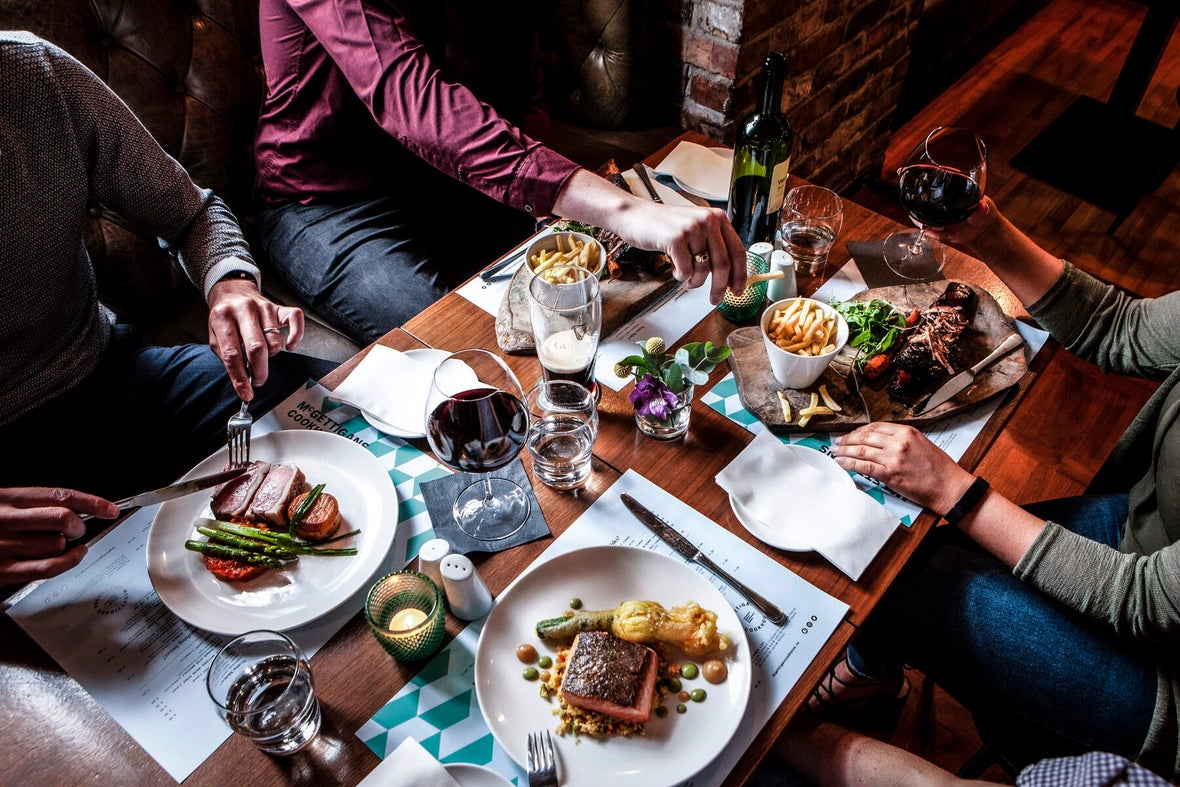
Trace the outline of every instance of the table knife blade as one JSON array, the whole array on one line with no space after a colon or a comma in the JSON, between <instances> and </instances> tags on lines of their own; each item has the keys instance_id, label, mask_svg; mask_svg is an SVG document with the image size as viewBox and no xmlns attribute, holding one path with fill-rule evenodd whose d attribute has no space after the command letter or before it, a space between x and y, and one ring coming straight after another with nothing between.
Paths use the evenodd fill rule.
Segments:
<instances>
[{"instance_id":1,"label":"table knife blade","mask_svg":"<svg viewBox=\"0 0 1180 787\"><path fill-rule=\"evenodd\" d=\"M771 622L781 626L788 622L788 617L780 608L735 578L702 553L700 549L660 517L637 501L630 494L623 493L620 498L630 512L646 527L683 557L704 566L736 590L764 614Z\"/></svg>"},{"instance_id":2,"label":"table knife blade","mask_svg":"<svg viewBox=\"0 0 1180 787\"><path fill-rule=\"evenodd\" d=\"M658 203L662 203L663 201L656 190L647 171L645 166L641 161L632 166L633 171L637 174L645 187L653 202Z\"/></svg>"},{"instance_id":3,"label":"table knife blade","mask_svg":"<svg viewBox=\"0 0 1180 787\"><path fill-rule=\"evenodd\" d=\"M981 371L1000 358L1023 343L1021 336L1015 333L1010 335L998 346L980 361L971 367L959 373L946 382L915 410L915 414L921 414L929 411L948 401L970 386Z\"/></svg>"},{"instance_id":4,"label":"table knife blade","mask_svg":"<svg viewBox=\"0 0 1180 787\"><path fill-rule=\"evenodd\" d=\"M114 502L121 512L131 508L139 508L153 505L204 490L222 484L244 473L250 468L247 464L193 479L178 482L158 489L137 494ZM90 515L82 515L83 521L94 518Z\"/></svg>"}]
</instances>

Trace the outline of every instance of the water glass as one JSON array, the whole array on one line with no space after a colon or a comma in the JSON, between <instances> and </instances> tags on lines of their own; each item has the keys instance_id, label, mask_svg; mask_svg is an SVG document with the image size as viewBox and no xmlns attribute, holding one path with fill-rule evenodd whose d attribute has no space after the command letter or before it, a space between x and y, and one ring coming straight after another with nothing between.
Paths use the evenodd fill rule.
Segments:
<instances>
[{"instance_id":1,"label":"water glass","mask_svg":"<svg viewBox=\"0 0 1180 787\"><path fill-rule=\"evenodd\" d=\"M786 250L795 261L797 274L816 277L822 273L826 265L829 252L842 227L843 214L841 198L834 192L821 186L807 185L797 187L788 191L780 217L780 223L776 237L776 248Z\"/></svg>"},{"instance_id":2,"label":"water glass","mask_svg":"<svg viewBox=\"0 0 1180 787\"><path fill-rule=\"evenodd\" d=\"M581 487L590 476L592 451L597 434L599 421L594 395L582 385L568 380L540 381L528 395L526 403L530 416L526 445L533 461L534 474L541 482L555 489L565 491Z\"/></svg>"},{"instance_id":3,"label":"water glass","mask_svg":"<svg viewBox=\"0 0 1180 787\"><path fill-rule=\"evenodd\" d=\"M545 380L569 380L579 384L598 395L594 372L602 321L602 306L599 282L596 275L579 266L553 266L543 275L534 276L529 283L531 323L538 357L542 366Z\"/></svg>"},{"instance_id":4,"label":"water glass","mask_svg":"<svg viewBox=\"0 0 1180 787\"><path fill-rule=\"evenodd\" d=\"M206 681L208 693L233 730L249 739L263 752L274 755L288 755L297 752L313 740L320 729L321 715L309 664L298 646L281 632L259 630L240 635L224 646L210 664Z\"/></svg>"},{"instance_id":5,"label":"water glass","mask_svg":"<svg viewBox=\"0 0 1180 787\"><path fill-rule=\"evenodd\" d=\"M399 661L418 661L434 655L441 645L445 632L445 610L442 590L427 576L417 571L405 570L385 575L371 587L366 600L365 613L370 630L387 653Z\"/></svg>"}]
</instances>

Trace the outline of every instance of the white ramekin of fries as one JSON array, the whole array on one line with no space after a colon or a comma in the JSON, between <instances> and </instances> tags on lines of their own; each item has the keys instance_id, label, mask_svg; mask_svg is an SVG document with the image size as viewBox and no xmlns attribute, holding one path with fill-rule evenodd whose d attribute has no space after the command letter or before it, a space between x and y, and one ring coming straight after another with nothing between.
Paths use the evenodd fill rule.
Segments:
<instances>
[{"instance_id":1,"label":"white ramekin of fries","mask_svg":"<svg viewBox=\"0 0 1180 787\"><path fill-rule=\"evenodd\" d=\"M849 328L846 320L829 305L814 299L800 297L776 301L765 310L761 320L762 334L773 373L780 384L788 388L801 389L811 386L823 373L848 340Z\"/></svg>"},{"instance_id":2,"label":"white ramekin of fries","mask_svg":"<svg viewBox=\"0 0 1180 787\"><path fill-rule=\"evenodd\" d=\"M554 280L551 268L574 265L585 268L600 278L606 267L606 253L604 247L595 238L582 233L565 231L549 233L538 237L528 248L525 253L526 269L535 275L540 275L555 283L564 283Z\"/></svg>"}]
</instances>

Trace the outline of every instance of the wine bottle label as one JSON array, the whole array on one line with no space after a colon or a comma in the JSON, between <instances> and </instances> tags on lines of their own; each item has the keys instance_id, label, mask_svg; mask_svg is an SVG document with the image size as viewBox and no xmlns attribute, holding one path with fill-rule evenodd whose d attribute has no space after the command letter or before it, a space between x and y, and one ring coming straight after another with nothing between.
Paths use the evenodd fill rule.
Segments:
<instances>
[{"instance_id":1,"label":"wine bottle label","mask_svg":"<svg viewBox=\"0 0 1180 787\"><path fill-rule=\"evenodd\" d=\"M771 184L768 201L767 212L773 214L780 211L785 201L790 165L789 157L774 167L771 177Z\"/></svg>"}]
</instances>

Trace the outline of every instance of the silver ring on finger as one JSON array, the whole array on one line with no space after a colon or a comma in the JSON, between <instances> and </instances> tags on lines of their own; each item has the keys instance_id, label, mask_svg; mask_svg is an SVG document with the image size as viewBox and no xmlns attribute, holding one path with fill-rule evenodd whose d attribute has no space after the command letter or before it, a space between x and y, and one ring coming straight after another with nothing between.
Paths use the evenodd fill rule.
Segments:
<instances>
[{"instance_id":1,"label":"silver ring on finger","mask_svg":"<svg viewBox=\"0 0 1180 787\"><path fill-rule=\"evenodd\" d=\"M277 333L281 333L280 329L276 327L268 327L261 332L264 334Z\"/></svg>"},{"instance_id":2,"label":"silver ring on finger","mask_svg":"<svg viewBox=\"0 0 1180 787\"><path fill-rule=\"evenodd\" d=\"M703 251L692 256L693 264L699 266L708 266L711 261L711 255L709 251Z\"/></svg>"}]
</instances>

